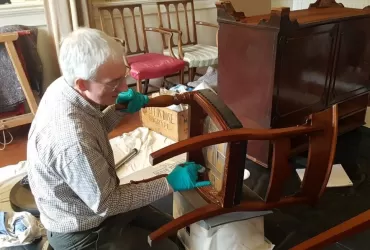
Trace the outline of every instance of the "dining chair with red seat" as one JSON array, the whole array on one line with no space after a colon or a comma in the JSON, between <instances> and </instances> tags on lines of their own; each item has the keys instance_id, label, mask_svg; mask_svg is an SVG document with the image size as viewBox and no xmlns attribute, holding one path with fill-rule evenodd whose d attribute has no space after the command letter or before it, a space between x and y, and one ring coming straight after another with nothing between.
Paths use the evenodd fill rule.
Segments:
<instances>
[{"instance_id":1,"label":"dining chair with red seat","mask_svg":"<svg viewBox=\"0 0 370 250\"><path fill-rule=\"evenodd\" d=\"M115 37L120 38L120 33L123 33L123 45L125 46L127 59L127 65L130 69L130 76L136 80L137 91L147 94L149 86L149 80L152 79L161 78L170 75L179 74L179 83L183 85L183 73L186 63L182 60L175 57L172 51L172 47L168 48L171 52L169 56L162 53L149 52L146 32L150 31L159 33L167 36L170 41L172 38L173 32L179 32L175 30L167 30L151 27L146 27L145 24L142 4L127 4L119 2L111 3L100 2L98 3L93 3L93 7L99 12L101 29L105 32ZM115 21L116 17L120 18L122 26L122 30L120 30ZM128 30L133 28L134 36L130 37L128 35ZM110 20L111 32L108 31L109 24L104 21L108 18ZM136 46L136 50L131 47L130 41L133 41ZM132 23L134 27L130 27L128 23L129 19ZM144 79L144 90L142 87L142 82ZM108 12L108 16L104 15ZM138 20L135 16L139 16Z\"/></svg>"}]
</instances>

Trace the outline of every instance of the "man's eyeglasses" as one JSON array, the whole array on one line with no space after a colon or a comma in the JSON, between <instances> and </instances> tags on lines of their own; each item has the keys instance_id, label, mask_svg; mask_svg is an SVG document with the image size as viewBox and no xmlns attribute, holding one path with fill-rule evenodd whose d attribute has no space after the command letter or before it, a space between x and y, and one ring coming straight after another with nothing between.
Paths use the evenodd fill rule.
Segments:
<instances>
[{"instance_id":1,"label":"man's eyeglasses","mask_svg":"<svg viewBox=\"0 0 370 250\"><path fill-rule=\"evenodd\" d=\"M113 91L115 91L121 84L125 82L126 79L129 75L130 71L128 70L124 76L120 78L114 80L110 82L105 84L105 86L112 90Z\"/></svg>"}]
</instances>

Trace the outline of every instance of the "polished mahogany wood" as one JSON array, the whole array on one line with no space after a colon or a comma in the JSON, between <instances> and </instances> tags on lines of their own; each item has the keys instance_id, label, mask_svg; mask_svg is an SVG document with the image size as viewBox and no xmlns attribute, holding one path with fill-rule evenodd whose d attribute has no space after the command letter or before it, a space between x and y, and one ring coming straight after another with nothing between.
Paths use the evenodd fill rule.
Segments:
<instances>
[{"instance_id":1,"label":"polished mahogany wood","mask_svg":"<svg viewBox=\"0 0 370 250\"><path fill-rule=\"evenodd\" d=\"M219 65L218 94L240 120L245 128L262 129L290 127L304 124L310 114L324 110L338 103L339 121L338 135L364 125L367 103L362 100L368 99L370 86L370 10L364 9L346 8L332 0L326 1L318 1L312 3L308 9L292 11L288 8L273 9L270 14L247 17L242 13L235 11L231 3L227 1L217 3L219 28L218 40L219 54ZM268 141L249 141L247 154L249 159L265 167L270 166L273 159L273 144ZM292 141L291 155L307 150L308 143L307 137L303 136Z\"/></svg>"},{"instance_id":2,"label":"polished mahogany wood","mask_svg":"<svg viewBox=\"0 0 370 250\"><path fill-rule=\"evenodd\" d=\"M321 196L327 184L332 168L336 146L338 123L338 108L336 104L329 108L319 112L310 115L305 125L291 127L287 128L267 129L248 129L244 128L215 132L190 138L186 140L173 144L151 154L151 162L156 163L191 150L200 150L206 146L235 141L252 140L272 140L274 147L273 158L269 185L266 197L264 201L251 199L247 192L243 192L240 202L235 203L231 206L221 206L217 203L211 202L204 206L196 209L191 212L177 218L150 234L149 239L149 243L161 239L175 233L180 229L193 223L226 213L242 211L255 211L268 210L296 204L307 204L312 205L316 203ZM309 149L308 160L300 191L290 196L283 196L283 186L289 178L292 170L289 164L290 139L299 135L306 135L309 139ZM237 180L241 178L237 172L232 172L232 169L245 168L239 164L233 165L229 163L227 178ZM224 194L227 197L235 195L236 189L232 189L233 190ZM232 187L232 183L228 182L225 187ZM207 190L207 187L199 189Z\"/></svg>"},{"instance_id":3,"label":"polished mahogany wood","mask_svg":"<svg viewBox=\"0 0 370 250\"><path fill-rule=\"evenodd\" d=\"M210 144L194 145L192 141L202 135L212 138L212 133L208 133L208 131L204 131L204 125L206 117L210 118L220 131L231 132L236 128L242 128L242 125L228 107L222 103L216 93L208 89L189 92L173 96L169 95L163 95L152 98L150 98L148 103L143 107L166 107L172 105L187 104L189 109L189 129L188 129L190 140L185 149L187 153L187 160L196 162L201 165L206 166L205 158L201 148L215 144L213 139ZM246 142L236 135L233 140L227 141L224 163L219 170L221 177L219 180L221 184L219 188L216 184L206 187L196 189L204 199L210 203L219 205L221 207L231 207L240 202L245 160L246 160ZM206 174L199 176L204 180L210 180L210 174L207 170ZM127 104L117 104L115 109L120 110L125 108ZM162 161L169 158L161 157ZM222 138L228 138L231 136L227 135ZM159 161L151 163L154 164L159 163ZM313 131L308 128L307 131ZM181 141L179 145L183 145ZM265 136L261 134L258 136Z\"/></svg>"},{"instance_id":4,"label":"polished mahogany wood","mask_svg":"<svg viewBox=\"0 0 370 250\"><path fill-rule=\"evenodd\" d=\"M153 166L159 163L169 159L180 154L188 152L193 150L209 146L226 142L230 142L244 140L277 140L283 137L293 137L297 136L301 134L306 134L322 130L325 126L297 126L297 127L274 129L270 130L262 129L251 129L243 128L210 133L210 134L201 135L189 138L189 139L170 145L164 148L158 150L154 152L150 155L150 161Z\"/></svg>"},{"instance_id":5,"label":"polished mahogany wood","mask_svg":"<svg viewBox=\"0 0 370 250\"><path fill-rule=\"evenodd\" d=\"M301 243L290 249L291 250L311 250L322 249L338 241L354 235L369 229L370 227L370 209L336 226L308 240Z\"/></svg>"}]
</instances>

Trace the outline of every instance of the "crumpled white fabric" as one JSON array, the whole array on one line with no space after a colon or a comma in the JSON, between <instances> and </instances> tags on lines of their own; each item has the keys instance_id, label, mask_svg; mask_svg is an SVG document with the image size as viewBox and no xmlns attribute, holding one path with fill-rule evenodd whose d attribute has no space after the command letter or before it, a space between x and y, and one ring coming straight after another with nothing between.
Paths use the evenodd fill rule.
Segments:
<instances>
[{"instance_id":1,"label":"crumpled white fabric","mask_svg":"<svg viewBox=\"0 0 370 250\"><path fill-rule=\"evenodd\" d=\"M22 161L17 164L11 165L4 167L0 168L0 211L8 212L9 211L13 211L10 204L9 197L10 192L14 185L19 181L25 176L27 175L27 163L26 161Z\"/></svg>"},{"instance_id":2,"label":"crumpled white fabric","mask_svg":"<svg viewBox=\"0 0 370 250\"><path fill-rule=\"evenodd\" d=\"M0 234L0 247L9 247L13 246L26 245L31 243L35 240L41 237L46 235L46 231L42 224L40 223L38 219L31 214L27 212L7 212L5 219L5 226L8 232L8 235ZM20 218L27 230L21 232L11 233L14 232L14 225L15 221Z\"/></svg>"},{"instance_id":3,"label":"crumpled white fabric","mask_svg":"<svg viewBox=\"0 0 370 250\"><path fill-rule=\"evenodd\" d=\"M164 136L152 131L145 127L138 127L138 128L129 133L125 133L118 137L111 139L110 142L111 143L115 161L115 165L126 155L134 148L138 149L139 151L137 155L117 170L117 174L120 179L135 172L151 166L149 160L149 156L151 153L174 143L174 141Z\"/></svg>"},{"instance_id":4,"label":"crumpled white fabric","mask_svg":"<svg viewBox=\"0 0 370 250\"><path fill-rule=\"evenodd\" d=\"M196 87L201 84L205 84L215 91L216 92L218 92L217 85L218 87L218 73L217 68L210 66L207 69L206 73L202 76L200 77L196 80L192 82L189 82L187 85L192 87Z\"/></svg>"},{"instance_id":5,"label":"crumpled white fabric","mask_svg":"<svg viewBox=\"0 0 370 250\"><path fill-rule=\"evenodd\" d=\"M274 245L265 239L263 229L261 230L261 223L263 228L263 217L258 217L247 220L235 222L223 225L208 231L197 224L190 225L190 236L184 236L188 238L186 248L189 250L273 250ZM183 236L188 233L183 231Z\"/></svg>"},{"instance_id":6,"label":"crumpled white fabric","mask_svg":"<svg viewBox=\"0 0 370 250\"><path fill-rule=\"evenodd\" d=\"M187 250L273 250L274 245L265 238L264 233L264 218L262 216L246 220L227 223L208 229L201 226L204 221L192 224L187 228L183 228L178 231L178 236L185 246ZM180 193L175 193L173 196L173 213L174 219L184 215L189 212L193 211L193 207Z\"/></svg>"}]
</instances>

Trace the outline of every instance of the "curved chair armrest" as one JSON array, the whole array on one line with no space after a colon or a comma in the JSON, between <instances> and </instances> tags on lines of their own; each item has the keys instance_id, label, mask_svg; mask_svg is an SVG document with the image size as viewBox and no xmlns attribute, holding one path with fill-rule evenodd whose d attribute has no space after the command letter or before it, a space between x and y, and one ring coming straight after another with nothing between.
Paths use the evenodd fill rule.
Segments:
<instances>
[{"instance_id":1,"label":"curved chair armrest","mask_svg":"<svg viewBox=\"0 0 370 250\"><path fill-rule=\"evenodd\" d=\"M121 44L124 48L126 50L125 44L125 40L121 39L117 37L113 37L114 39L115 40ZM124 56L124 63L126 67L130 69L130 67L128 62L126 56ZM126 51L125 52L126 54Z\"/></svg>"},{"instance_id":2,"label":"curved chair armrest","mask_svg":"<svg viewBox=\"0 0 370 250\"><path fill-rule=\"evenodd\" d=\"M157 32L168 35L168 42L167 42L171 57L177 58L173 52L172 47L172 41L173 33L177 33L178 35L178 40L177 42L179 57L178 59L183 59L184 55L183 56L182 41L182 32L183 31L174 29L161 27L156 28L150 27L146 27L145 30L148 31L152 31Z\"/></svg>"},{"instance_id":3,"label":"curved chair armrest","mask_svg":"<svg viewBox=\"0 0 370 250\"><path fill-rule=\"evenodd\" d=\"M216 47L218 47L218 32L219 26L218 24L214 24L206 22L200 21L195 21L195 24L198 25L209 27L215 28L217 29L216 36Z\"/></svg>"},{"instance_id":4,"label":"curved chair armrest","mask_svg":"<svg viewBox=\"0 0 370 250\"><path fill-rule=\"evenodd\" d=\"M273 140L285 137L293 137L299 135L311 133L318 131L323 130L324 126L317 126L303 125L301 126L284 128L274 129L251 129L245 128L222 131L196 136L173 144L152 153L149 158L152 165L155 165L161 162L178 155L184 153L191 151L199 150L205 147L222 143L239 141L250 140Z\"/></svg>"},{"instance_id":5,"label":"curved chair armrest","mask_svg":"<svg viewBox=\"0 0 370 250\"><path fill-rule=\"evenodd\" d=\"M183 215L173 220L151 233L148 237L148 242L151 247L153 242L158 241L175 233L180 229L198 221L206 219L215 216L225 213L225 209L215 204L208 204L208 205L201 207Z\"/></svg>"},{"instance_id":6,"label":"curved chair armrest","mask_svg":"<svg viewBox=\"0 0 370 250\"><path fill-rule=\"evenodd\" d=\"M182 48L181 38L182 32L178 30L177 30L162 28L147 27L146 26L145 31L150 31L157 32L159 33L168 35L168 44L170 55L175 58L177 58L173 52L172 48L172 44L171 42L173 35L173 33L178 33L178 42L179 52L181 47ZM184 57L179 53L179 57L182 58ZM181 50L182 52L182 49Z\"/></svg>"},{"instance_id":7,"label":"curved chair armrest","mask_svg":"<svg viewBox=\"0 0 370 250\"><path fill-rule=\"evenodd\" d=\"M219 25L206 22L200 21L195 21L195 24L198 25L210 27L217 28L218 30L219 26Z\"/></svg>"},{"instance_id":8,"label":"curved chair armrest","mask_svg":"<svg viewBox=\"0 0 370 250\"><path fill-rule=\"evenodd\" d=\"M260 211L265 211L273 209L279 207L288 206L294 203L294 199L288 198L283 199L283 202L278 203L276 202L266 203L263 201L245 201L240 204L236 206L230 207L220 207L219 205L211 203L196 209L181 216L169 222L153 232L148 236L148 242L151 246L153 241L157 241L174 234L179 230L187 226L202 220L205 220L217 216L233 212Z\"/></svg>"},{"instance_id":9,"label":"curved chair armrest","mask_svg":"<svg viewBox=\"0 0 370 250\"><path fill-rule=\"evenodd\" d=\"M121 43L122 46L125 47L125 41L124 40L117 37L113 37L114 39L115 40L120 43Z\"/></svg>"}]
</instances>

